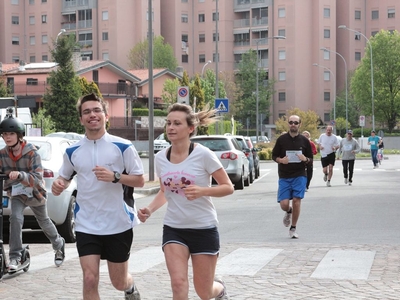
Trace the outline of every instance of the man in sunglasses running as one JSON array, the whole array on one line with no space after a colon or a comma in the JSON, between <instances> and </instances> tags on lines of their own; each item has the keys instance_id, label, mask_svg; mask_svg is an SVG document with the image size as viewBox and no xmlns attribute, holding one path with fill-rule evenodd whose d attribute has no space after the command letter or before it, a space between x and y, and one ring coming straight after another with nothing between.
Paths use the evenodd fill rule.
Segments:
<instances>
[{"instance_id":1,"label":"man in sunglasses running","mask_svg":"<svg viewBox=\"0 0 400 300\"><path fill-rule=\"evenodd\" d=\"M296 115L291 115L288 120L289 128L288 132L279 136L273 149L272 154L272 159L278 163L278 174L279 176L277 200L282 210L286 212L283 221L285 228L290 226L289 233L289 238L298 238L298 234L296 231L296 227L300 212L301 199L304 198L307 180L306 167L308 164L312 164L313 156L311 146L309 140L300 133L299 129L301 125L300 117ZM292 199L292 206L289 204Z\"/></svg>"}]
</instances>

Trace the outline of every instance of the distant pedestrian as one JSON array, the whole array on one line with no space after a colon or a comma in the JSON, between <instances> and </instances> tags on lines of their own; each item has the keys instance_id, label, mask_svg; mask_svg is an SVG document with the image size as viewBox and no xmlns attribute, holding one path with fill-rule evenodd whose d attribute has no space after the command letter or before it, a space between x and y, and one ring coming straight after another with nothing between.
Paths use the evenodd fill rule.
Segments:
<instances>
[{"instance_id":1,"label":"distant pedestrian","mask_svg":"<svg viewBox=\"0 0 400 300\"><path fill-rule=\"evenodd\" d=\"M306 191L308 191L311 180L313 176L313 161L312 159L310 163L306 165L307 173L307 178ZM311 147L313 156L317 154L317 149L315 143L311 140L310 135L311 134L307 131L303 131L303 136L304 136L309 140Z\"/></svg>"},{"instance_id":2,"label":"distant pedestrian","mask_svg":"<svg viewBox=\"0 0 400 300\"><path fill-rule=\"evenodd\" d=\"M321 165L322 163L324 177L323 178L329 188L331 185L331 179L333 175L333 167L335 164L336 155L335 153L339 146L338 140L336 136L332 132L333 129L332 126L327 126L325 133L321 134L318 140L318 144L320 149L321 157Z\"/></svg>"},{"instance_id":3,"label":"distant pedestrian","mask_svg":"<svg viewBox=\"0 0 400 300\"><path fill-rule=\"evenodd\" d=\"M301 200L304 196L307 181L306 166L312 163L313 156L310 142L306 137L300 134L299 130L301 123L300 117L296 115L289 116L288 124L290 128L288 133L279 136L272 151L272 159L278 163L278 174L279 176L277 200L282 210L286 212L283 221L284 226L288 228L290 224L289 235L292 238L298 238L298 234L296 230L297 223L300 213ZM292 206L289 204L292 199Z\"/></svg>"},{"instance_id":4,"label":"distant pedestrian","mask_svg":"<svg viewBox=\"0 0 400 300\"><path fill-rule=\"evenodd\" d=\"M346 138L341 140L339 149L339 153L342 154L342 162L344 178L344 183L347 184L352 185L353 179L354 166L355 162L356 154L360 152L360 147L357 141L353 138L353 134L352 130L348 130Z\"/></svg>"},{"instance_id":5,"label":"distant pedestrian","mask_svg":"<svg viewBox=\"0 0 400 300\"><path fill-rule=\"evenodd\" d=\"M379 164L381 164L381 163L383 159L383 156L384 144L382 136L380 139L380 142L378 147L378 149L379 147L377 156Z\"/></svg>"},{"instance_id":6,"label":"distant pedestrian","mask_svg":"<svg viewBox=\"0 0 400 300\"><path fill-rule=\"evenodd\" d=\"M380 141L380 137L378 136L376 136L376 134L374 130L371 131L371 135L368 139L368 145L370 145L370 148L371 156L374 167L373 167L374 169L379 167L378 162L377 155L379 147Z\"/></svg>"}]
</instances>

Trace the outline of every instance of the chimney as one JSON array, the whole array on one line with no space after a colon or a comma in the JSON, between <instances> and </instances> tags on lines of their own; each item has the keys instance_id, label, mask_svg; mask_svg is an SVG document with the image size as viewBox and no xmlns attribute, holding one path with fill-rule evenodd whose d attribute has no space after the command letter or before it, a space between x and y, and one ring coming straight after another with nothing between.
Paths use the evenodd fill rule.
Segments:
<instances>
[{"instance_id":1,"label":"chimney","mask_svg":"<svg viewBox=\"0 0 400 300\"><path fill-rule=\"evenodd\" d=\"M182 66L178 66L176 69L176 73L180 76L183 76L183 72L184 70Z\"/></svg>"}]
</instances>

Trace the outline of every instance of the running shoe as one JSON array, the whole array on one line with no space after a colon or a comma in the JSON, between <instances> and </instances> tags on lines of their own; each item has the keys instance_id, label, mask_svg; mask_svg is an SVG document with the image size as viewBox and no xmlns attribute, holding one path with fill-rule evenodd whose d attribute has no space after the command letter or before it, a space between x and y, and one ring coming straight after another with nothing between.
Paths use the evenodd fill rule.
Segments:
<instances>
[{"instance_id":1,"label":"running shoe","mask_svg":"<svg viewBox=\"0 0 400 300\"><path fill-rule=\"evenodd\" d=\"M328 174L324 174L323 180L326 182L328 177L327 178Z\"/></svg>"},{"instance_id":2,"label":"running shoe","mask_svg":"<svg viewBox=\"0 0 400 300\"><path fill-rule=\"evenodd\" d=\"M331 187L331 185L330 181L327 181L326 185L327 187Z\"/></svg>"},{"instance_id":3,"label":"running shoe","mask_svg":"<svg viewBox=\"0 0 400 300\"><path fill-rule=\"evenodd\" d=\"M290 213L286 212L283 219L283 223L285 227L289 227L291 223L291 221L292 213Z\"/></svg>"},{"instance_id":4,"label":"running shoe","mask_svg":"<svg viewBox=\"0 0 400 300\"><path fill-rule=\"evenodd\" d=\"M215 298L215 300L228 300L230 299L228 294L227 291L225 284L225 283L222 279L218 278L215 278L214 281L218 282L223 285L224 288L222 293Z\"/></svg>"},{"instance_id":5,"label":"running shoe","mask_svg":"<svg viewBox=\"0 0 400 300\"><path fill-rule=\"evenodd\" d=\"M61 266L64 261L65 257L65 240L64 238L60 238L62 239L62 247L58 250L55 251L55 255L54 262L57 267Z\"/></svg>"},{"instance_id":6,"label":"running shoe","mask_svg":"<svg viewBox=\"0 0 400 300\"><path fill-rule=\"evenodd\" d=\"M297 239L298 237L298 235L296 231L296 228L292 228L289 230L289 234L290 238Z\"/></svg>"},{"instance_id":7,"label":"running shoe","mask_svg":"<svg viewBox=\"0 0 400 300\"><path fill-rule=\"evenodd\" d=\"M133 292L131 292L129 293L125 291L125 300L141 300L141 297L139 292L135 285L133 287Z\"/></svg>"},{"instance_id":8,"label":"running shoe","mask_svg":"<svg viewBox=\"0 0 400 300\"><path fill-rule=\"evenodd\" d=\"M348 183L348 179L346 177L344 180L345 185L346 184Z\"/></svg>"},{"instance_id":9,"label":"running shoe","mask_svg":"<svg viewBox=\"0 0 400 300\"><path fill-rule=\"evenodd\" d=\"M8 269L10 272L14 272L18 270L18 269L21 265L21 261L19 257L18 259L11 259L9 265L8 264Z\"/></svg>"}]
</instances>

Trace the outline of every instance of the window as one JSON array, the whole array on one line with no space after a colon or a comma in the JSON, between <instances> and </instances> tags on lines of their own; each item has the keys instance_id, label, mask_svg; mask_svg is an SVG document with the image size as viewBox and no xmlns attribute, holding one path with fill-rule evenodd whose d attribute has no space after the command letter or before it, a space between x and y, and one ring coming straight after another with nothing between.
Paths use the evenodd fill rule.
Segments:
<instances>
[{"instance_id":1,"label":"window","mask_svg":"<svg viewBox=\"0 0 400 300\"><path fill-rule=\"evenodd\" d=\"M48 55L42 55L42 61L48 61Z\"/></svg>"},{"instance_id":2,"label":"window","mask_svg":"<svg viewBox=\"0 0 400 300\"><path fill-rule=\"evenodd\" d=\"M198 18L199 23L205 22L205 14L200 14L199 13Z\"/></svg>"},{"instance_id":3,"label":"window","mask_svg":"<svg viewBox=\"0 0 400 300\"><path fill-rule=\"evenodd\" d=\"M186 54L182 55L182 63L188 63L188 56L189 55Z\"/></svg>"},{"instance_id":4,"label":"window","mask_svg":"<svg viewBox=\"0 0 400 300\"><path fill-rule=\"evenodd\" d=\"M102 59L105 60L109 60L109 53L102 53Z\"/></svg>"},{"instance_id":5,"label":"window","mask_svg":"<svg viewBox=\"0 0 400 300\"><path fill-rule=\"evenodd\" d=\"M219 16L217 19L217 14L214 12L212 16L212 21L216 21L218 19L219 21Z\"/></svg>"},{"instance_id":6,"label":"window","mask_svg":"<svg viewBox=\"0 0 400 300\"><path fill-rule=\"evenodd\" d=\"M206 59L205 58L205 54L200 54L199 57L199 63L205 63Z\"/></svg>"},{"instance_id":7,"label":"window","mask_svg":"<svg viewBox=\"0 0 400 300\"><path fill-rule=\"evenodd\" d=\"M285 29L279 29L278 32L278 36L286 36Z\"/></svg>"},{"instance_id":8,"label":"window","mask_svg":"<svg viewBox=\"0 0 400 300\"><path fill-rule=\"evenodd\" d=\"M330 38L330 30L328 29L324 29L324 38Z\"/></svg>"},{"instance_id":9,"label":"window","mask_svg":"<svg viewBox=\"0 0 400 300\"><path fill-rule=\"evenodd\" d=\"M284 92L280 92L279 91L278 96L279 101L283 102L286 101L286 93Z\"/></svg>"},{"instance_id":10,"label":"window","mask_svg":"<svg viewBox=\"0 0 400 300\"><path fill-rule=\"evenodd\" d=\"M47 44L48 43L48 39L47 35L42 35L42 44Z\"/></svg>"},{"instance_id":11,"label":"window","mask_svg":"<svg viewBox=\"0 0 400 300\"><path fill-rule=\"evenodd\" d=\"M29 5L34 5L35 4L35 0L29 0Z\"/></svg>"},{"instance_id":12,"label":"window","mask_svg":"<svg viewBox=\"0 0 400 300\"><path fill-rule=\"evenodd\" d=\"M330 92L324 92L324 101L330 101Z\"/></svg>"},{"instance_id":13,"label":"window","mask_svg":"<svg viewBox=\"0 0 400 300\"><path fill-rule=\"evenodd\" d=\"M19 0L12 0L11 3L13 5L18 5L19 4Z\"/></svg>"},{"instance_id":14,"label":"window","mask_svg":"<svg viewBox=\"0 0 400 300\"><path fill-rule=\"evenodd\" d=\"M374 20L375 19L379 19L379 11L377 10L373 10L371 14L372 14L372 19Z\"/></svg>"},{"instance_id":15,"label":"window","mask_svg":"<svg viewBox=\"0 0 400 300\"><path fill-rule=\"evenodd\" d=\"M324 81L330 81L330 71L324 71Z\"/></svg>"},{"instance_id":16,"label":"window","mask_svg":"<svg viewBox=\"0 0 400 300\"><path fill-rule=\"evenodd\" d=\"M187 0L181 0L182 3L187 3L189 1Z\"/></svg>"},{"instance_id":17,"label":"window","mask_svg":"<svg viewBox=\"0 0 400 300\"><path fill-rule=\"evenodd\" d=\"M41 0L42 3L47 3L47 0Z\"/></svg>"},{"instance_id":18,"label":"window","mask_svg":"<svg viewBox=\"0 0 400 300\"><path fill-rule=\"evenodd\" d=\"M186 43L187 46L188 40L188 35L186 34L182 34L181 37L181 41Z\"/></svg>"},{"instance_id":19,"label":"window","mask_svg":"<svg viewBox=\"0 0 400 300\"><path fill-rule=\"evenodd\" d=\"M213 41L214 43L217 39L216 33L213 33ZM219 32L218 34L218 42L219 40Z\"/></svg>"},{"instance_id":20,"label":"window","mask_svg":"<svg viewBox=\"0 0 400 300\"><path fill-rule=\"evenodd\" d=\"M357 10L355 12L355 20L361 20L361 11Z\"/></svg>"},{"instance_id":21,"label":"window","mask_svg":"<svg viewBox=\"0 0 400 300\"><path fill-rule=\"evenodd\" d=\"M324 18L330 18L330 8L324 8Z\"/></svg>"},{"instance_id":22,"label":"window","mask_svg":"<svg viewBox=\"0 0 400 300\"><path fill-rule=\"evenodd\" d=\"M330 122L330 113L324 113L324 122Z\"/></svg>"},{"instance_id":23,"label":"window","mask_svg":"<svg viewBox=\"0 0 400 300\"><path fill-rule=\"evenodd\" d=\"M278 118L283 118L287 115L284 113L279 113L278 116Z\"/></svg>"},{"instance_id":24,"label":"window","mask_svg":"<svg viewBox=\"0 0 400 300\"><path fill-rule=\"evenodd\" d=\"M330 52L328 51L323 51L324 55L323 53L324 59L325 60L330 60Z\"/></svg>"},{"instance_id":25,"label":"window","mask_svg":"<svg viewBox=\"0 0 400 300\"><path fill-rule=\"evenodd\" d=\"M14 56L13 55L12 60L14 63L19 63L20 59L19 56Z\"/></svg>"},{"instance_id":26,"label":"window","mask_svg":"<svg viewBox=\"0 0 400 300\"><path fill-rule=\"evenodd\" d=\"M32 63L36 62L35 57L36 56L30 56L29 61L31 63Z\"/></svg>"},{"instance_id":27,"label":"window","mask_svg":"<svg viewBox=\"0 0 400 300\"><path fill-rule=\"evenodd\" d=\"M379 31L372 31L371 34L371 36L375 36L378 32Z\"/></svg>"},{"instance_id":28,"label":"window","mask_svg":"<svg viewBox=\"0 0 400 300\"><path fill-rule=\"evenodd\" d=\"M392 9L388 9L388 18L395 18L395 9L394 8Z\"/></svg>"},{"instance_id":29,"label":"window","mask_svg":"<svg viewBox=\"0 0 400 300\"><path fill-rule=\"evenodd\" d=\"M218 57L218 63L220 61L219 58L219 53L217 57L216 53L213 53L213 62L216 62Z\"/></svg>"},{"instance_id":30,"label":"window","mask_svg":"<svg viewBox=\"0 0 400 300\"><path fill-rule=\"evenodd\" d=\"M355 33L355 40L361 40L361 34L359 33Z\"/></svg>"},{"instance_id":31,"label":"window","mask_svg":"<svg viewBox=\"0 0 400 300\"><path fill-rule=\"evenodd\" d=\"M286 58L286 54L285 50L279 50L278 55L278 59L281 60L285 60Z\"/></svg>"},{"instance_id":32,"label":"window","mask_svg":"<svg viewBox=\"0 0 400 300\"><path fill-rule=\"evenodd\" d=\"M205 34L199 34L199 43L204 43L205 41Z\"/></svg>"},{"instance_id":33,"label":"window","mask_svg":"<svg viewBox=\"0 0 400 300\"><path fill-rule=\"evenodd\" d=\"M43 15L41 16L42 22L43 23L47 23L47 15Z\"/></svg>"},{"instance_id":34,"label":"window","mask_svg":"<svg viewBox=\"0 0 400 300\"><path fill-rule=\"evenodd\" d=\"M188 14L182 14L181 17L181 22L184 23L188 23Z\"/></svg>"},{"instance_id":35,"label":"window","mask_svg":"<svg viewBox=\"0 0 400 300\"><path fill-rule=\"evenodd\" d=\"M34 16L30 16L29 19L29 23L30 25L34 25L35 23L35 17Z\"/></svg>"},{"instance_id":36,"label":"window","mask_svg":"<svg viewBox=\"0 0 400 300\"><path fill-rule=\"evenodd\" d=\"M285 81L286 79L286 75L285 71L280 71L278 74L279 81Z\"/></svg>"},{"instance_id":37,"label":"window","mask_svg":"<svg viewBox=\"0 0 400 300\"><path fill-rule=\"evenodd\" d=\"M356 61L360 61L361 59L361 52L355 52L355 59Z\"/></svg>"},{"instance_id":38,"label":"window","mask_svg":"<svg viewBox=\"0 0 400 300\"><path fill-rule=\"evenodd\" d=\"M31 36L29 37L30 43L30 45L35 45L35 36Z\"/></svg>"},{"instance_id":39,"label":"window","mask_svg":"<svg viewBox=\"0 0 400 300\"><path fill-rule=\"evenodd\" d=\"M103 11L102 14L102 20L104 21L109 19L108 12L109 11Z\"/></svg>"},{"instance_id":40,"label":"window","mask_svg":"<svg viewBox=\"0 0 400 300\"><path fill-rule=\"evenodd\" d=\"M102 35L102 40L104 41L108 41L109 37L108 39L108 32L103 32Z\"/></svg>"},{"instance_id":41,"label":"window","mask_svg":"<svg viewBox=\"0 0 400 300\"><path fill-rule=\"evenodd\" d=\"M38 85L38 79L34 78L27 78L26 85Z\"/></svg>"},{"instance_id":42,"label":"window","mask_svg":"<svg viewBox=\"0 0 400 300\"><path fill-rule=\"evenodd\" d=\"M12 24L14 25L18 25L19 23L19 16L12 16Z\"/></svg>"},{"instance_id":43,"label":"window","mask_svg":"<svg viewBox=\"0 0 400 300\"><path fill-rule=\"evenodd\" d=\"M286 17L286 13L285 8L278 8L278 18L284 18Z\"/></svg>"},{"instance_id":44,"label":"window","mask_svg":"<svg viewBox=\"0 0 400 300\"><path fill-rule=\"evenodd\" d=\"M15 36L13 36L12 39L12 45L19 45L19 37Z\"/></svg>"}]
</instances>

